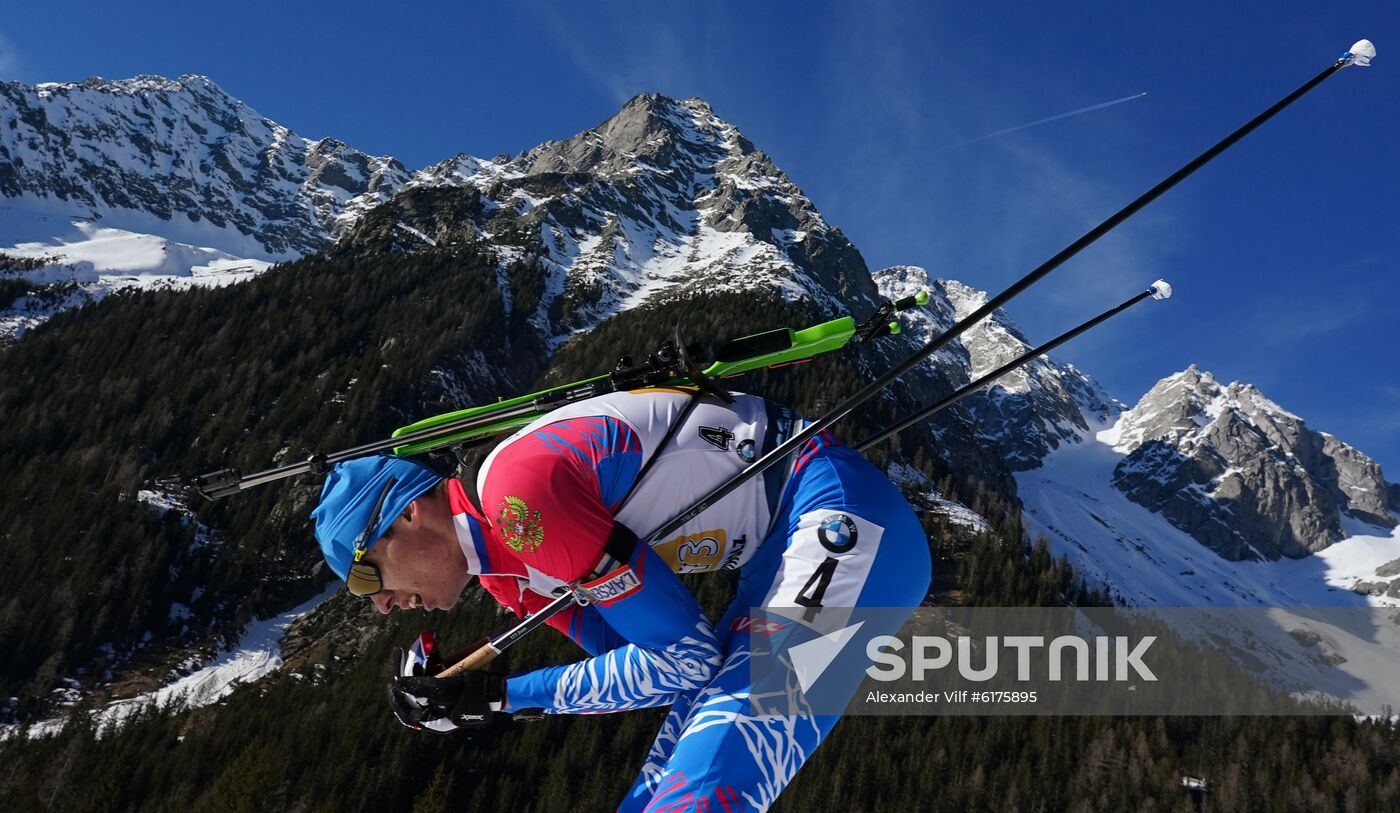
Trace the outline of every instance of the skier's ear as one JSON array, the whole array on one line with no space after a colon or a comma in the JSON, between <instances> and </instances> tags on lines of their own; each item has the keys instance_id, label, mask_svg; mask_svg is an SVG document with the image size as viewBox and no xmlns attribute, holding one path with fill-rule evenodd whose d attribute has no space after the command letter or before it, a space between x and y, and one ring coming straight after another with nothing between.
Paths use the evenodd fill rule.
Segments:
<instances>
[{"instance_id":1,"label":"skier's ear","mask_svg":"<svg viewBox=\"0 0 1400 813\"><path fill-rule=\"evenodd\" d=\"M421 524L424 514L422 508L421 501L424 497L419 497L410 502L405 509L396 523L401 522L405 522L408 528L416 530Z\"/></svg>"}]
</instances>

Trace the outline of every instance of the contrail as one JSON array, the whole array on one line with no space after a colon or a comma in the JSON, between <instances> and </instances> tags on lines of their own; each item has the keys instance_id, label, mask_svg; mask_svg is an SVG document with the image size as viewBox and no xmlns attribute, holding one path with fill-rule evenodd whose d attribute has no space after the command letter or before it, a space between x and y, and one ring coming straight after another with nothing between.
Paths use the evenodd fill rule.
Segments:
<instances>
[{"instance_id":1,"label":"contrail","mask_svg":"<svg viewBox=\"0 0 1400 813\"><path fill-rule=\"evenodd\" d=\"M1110 101L1081 108L995 132L965 141L959 142L956 146L960 146L997 137L1047 123L1113 106L1145 96L1148 92L1144 91L1137 94Z\"/></svg>"}]
</instances>

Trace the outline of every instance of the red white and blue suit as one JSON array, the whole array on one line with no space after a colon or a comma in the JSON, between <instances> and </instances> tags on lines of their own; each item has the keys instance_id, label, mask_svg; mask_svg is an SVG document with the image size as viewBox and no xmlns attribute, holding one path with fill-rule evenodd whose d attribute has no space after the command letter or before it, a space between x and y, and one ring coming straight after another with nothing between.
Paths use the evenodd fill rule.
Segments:
<instances>
[{"instance_id":1,"label":"red white and blue suit","mask_svg":"<svg viewBox=\"0 0 1400 813\"><path fill-rule=\"evenodd\" d=\"M761 398L736 394L733 405L707 398L686 410L694 395L689 390L645 390L607 395L562 408L518 431L495 449L479 470L480 515L455 480L449 487L460 542L470 569L497 600L522 616L537 611L576 583L604 598L548 620L592 656L577 663L512 675L507 682L508 709L541 708L548 713L591 713L670 705L671 709L636 782L620 806L621 810L734 812L767 809L833 726L838 717L806 714L754 715L749 698L750 607L916 607L924 597L931 576L928 543L908 503L879 471L827 433L818 434L786 465L773 466L663 539L649 540L651 532L806 425L798 416ZM708 620L676 573L739 569L738 593L718 625ZM636 545L625 563L606 553L620 523L650 545Z\"/></svg>"}]
</instances>

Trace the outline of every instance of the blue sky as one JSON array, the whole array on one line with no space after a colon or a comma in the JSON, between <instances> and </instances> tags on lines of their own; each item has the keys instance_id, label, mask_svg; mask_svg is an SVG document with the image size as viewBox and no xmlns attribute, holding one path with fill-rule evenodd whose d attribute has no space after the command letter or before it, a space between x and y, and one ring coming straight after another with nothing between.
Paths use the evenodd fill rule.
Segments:
<instances>
[{"instance_id":1,"label":"blue sky","mask_svg":"<svg viewBox=\"0 0 1400 813\"><path fill-rule=\"evenodd\" d=\"M1379 459L1391 480L1400 480L1400 330L1395 285L1400 243L1400 49L1400 4L1387 2L1163 3L708 3L336 3L140 4L140 11L95 3L10 4L0 22L0 78L32 82L155 74L203 73L268 116L309 137L331 136L418 168L461 151L487 157L571 135L601 122L638 91L703 97L769 155L856 244L872 268L908 262L996 293L1228 132L1325 67L1359 37L1371 38L1381 52L1372 69L1348 69L1014 302L1009 310L1034 341L1044 340L1165 276L1178 290L1171 302L1145 304L1057 353L1098 377L1113 394L1131 404L1157 380L1193 362L1227 380L1249 381L1286 407ZM1140 99L984 139L985 135L1145 91Z\"/></svg>"}]
</instances>

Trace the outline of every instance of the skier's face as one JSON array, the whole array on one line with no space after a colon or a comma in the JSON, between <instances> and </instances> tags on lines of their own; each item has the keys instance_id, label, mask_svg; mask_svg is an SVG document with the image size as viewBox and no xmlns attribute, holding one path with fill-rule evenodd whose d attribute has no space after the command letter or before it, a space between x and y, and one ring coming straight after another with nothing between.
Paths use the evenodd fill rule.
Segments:
<instances>
[{"instance_id":1,"label":"skier's face","mask_svg":"<svg viewBox=\"0 0 1400 813\"><path fill-rule=\"evenodd\" d=\"M444 493L435 490L412 502L386 535L366 553L364 559L378 568L384 588L370 597L381 614L394 609L446 609L453 606L470 579L465 558L458 544L448 501Z\"/></svg>"}]
</instances>

